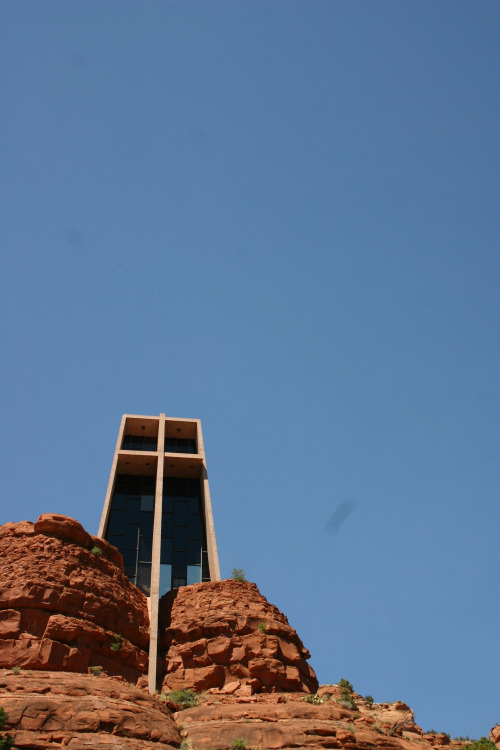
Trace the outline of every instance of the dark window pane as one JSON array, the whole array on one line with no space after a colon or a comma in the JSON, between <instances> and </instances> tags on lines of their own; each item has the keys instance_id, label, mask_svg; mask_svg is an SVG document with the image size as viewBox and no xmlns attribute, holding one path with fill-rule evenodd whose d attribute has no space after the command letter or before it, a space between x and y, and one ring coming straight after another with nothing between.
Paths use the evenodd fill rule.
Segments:
<instances>
[{"instance_id":1,"label":"dark window pane","mask_svg":"<svg viewBox=\"0 0 500 750\"><path fill-rule=\"evenodd\" d=\"M126 492L127 490L127 476L123 475L117 475L115 483L115 492Z\"/></svg>"},{"instance_id":2,"label":"dark window pane","mask_svg":"<svg viewBox=\"0 0 500 750\"><path fill-rule=\"evenodd\" d=\"M125 515L124 511L120 510L112 510L109 519L107 529L107 535L112 535L116 534L119 535L124 533Z\"/></svg>"},{"instance_id":3,"label":"dark window pane","mask_svg":"<svg viewBox=\"0 0 500 750\"><path fill-rule=\"evenodd\" d=\"M174 505L174 497L172 496L164 496L163 498L162 507L162 511L165 512L173 513Z\"/></svg>"},{"instance_id":4,"label":"dark window pane","mask_svg":"<svg viewBox=\"0 0 500 750\"><path fill-rule=\"evenodd\" d=\"M140 503L140 498L137 496L131 497L129 496L127 500L126 518L128 523L138 523L139 519Z\"/></svg>"},{"instance_id":5,"label":"dark window pane","mask_svg":"<svg viewBox=\"0 0 500 750\"><path fill-rule=\"evenodd\" d=\"M174 547L174 551L181 551L185 552L187 548L186 531L185 527L174 527L174 541L173 543Z\"/></svg>"},{"instance_id":6,"label":"dark window pane","mask_svg":"<svg viewBox=\"0 0 500 750\"><path fill-rule=\"evenodd\" d=\"M171 496L175 495L175 481L173 477L166 477L164 480L163 494L166 496Z\"/></svg>"},{"instance_id":7,"label":"dark window pane","mask_svg":"<svg viewBox=\"0 0 500 750\"><path fill-rule=\"evenodd\" d=\"M188 552L187 565L201 565L201 541L197 540L192 540L188 542Z\"/></svg>"},{"instance_id":8,"label":"dark window pane","mask_svg":"<svg viewBox=\"0 0 500 750\"><path fill-rule=\"evenodd\" d=\"M191 514L199 514L200 512L200 507L199 498L197 497L190 497L188 501L188 506L190 515Z\"/></svg>"},{"instance_id":9,"label":"dark window pane","mask_svg":"<svg viewBox=\"0 0 500 750\"><path fill-rule=\"evenodd\" d=\"M151 562L152 558L152 537L142 537L142 535L139 539L139 562Z\"/></svg>"},{"instance_id":10,"label":"dark window pane","mask_svg":"<svg viewBox=\"0 0 500 750\"><path fill-rule=\"evenodd\" d=\"M174 521L175 525L181 525L185 526L187 523L187 501L183 500L176 499L174 513Z\"/></svg>"},{"instance_id":11,"label":"dark window pane","mask_svg":"<svg viewBox=\"0 0 500 750\"><path fill-rule=\"evenodd\" d=\"M137 585L148 597L150 594L151 568L151 564L139 564L137 571Z\"/></svg>"},{"instance_id":12,"label":"dark window pane","mask_svg":"<svg viewBox=\"0 0 500 750\"><path fill-rule=\"evenodd\" d=\"M176 478L175 483L175 495L181 497L187 497L189 493L189 480L182 478Z\"/></svg>"},{"instance_id":13,"label":"dark window pane","mask_svg":"<svg viewBox=\"0 0 500 750\"><path fill-rule=\"evenodd\" d=\"M205 551L203 551L202 556L202 576L203 580L209 580L210 578L209 568L208 557L208 553Z\"/></svg>"},{"instance_id":14,"label":"dark window pane","mask_svg":"<svg viewBox=\"0 0 500 750\"><path fill-rule=\"evenodd\" d=\"M136 558L137 554L136 550L125 550L122 552L124 563L125 571L127 575L135 575L136 571Z\"/></svg>"},{"instance_id":15,"label":"dark window pane","mask_svg":"<svg viewBox=\"0 0 500 750\"><path fill-rule=\"evenodd\" d=\"M127 478L127 491L129 495L134 494L140 494L141 479L139 476L135 476L129 475Z\"/></svg>"},{"instance_id":16,"label":"dark window pane","mask_svg":"<svg viewBox=\"0 0 500 750\"><path fill-rule=\"evenodd\" d=\"M127 524L125 527L125 531L124 544L125 548L137 548L138 538L138 527L134 524Z\"/></svg>"},{"instance_id":17,"label":"dark window pane","mask_svg":"<svg viewBox=\"0 0 500 750\"><path fill-rule=\"evenodd\" d=\"M187 562L187 557L186 552L177 551L176 553L174 550L173 559L174 566L186 566Z\"/></svg>"},{"instance_id":18,"label":"dark window pane","mask_svg":"<svg viewBox=\"0 0 500 750\"><path fill-rule=\"evenodd\" d=\"M201 539L201 521L200 516L189 516L188 521L188 537L192 539Z\"/></svg>"},{"instance_id":19,"label":"dark window pane","mask_svg":"<svg viewBox=\"0 0 500 750\"><path fill-rule=\"evenodd\" d=\"M123 439L122 450L147 451L155 451L156 449L157 441L155 437L147 437L143 435L136 436L132 435L125 435Z\"/></svg>"},{"instance_id":20,"label":"dark window pane","mask_svg":"<svg viewBox=\"0 0 500 750\"><path fill-rule=\"evenodd\" d=\"M163 513L162 516L162 537L173 537L173 513Z\"/></svg>"},{"instance_id":21,"label":"dark window pane","mask_svg":"<svg viewBox=\"0 0 500 750\"><path fill-rule=\"evenodd\" d=\"M123 548L123 537L122 535L118 536L113 535L111 536L106 535L106 538L109 543L116 547L120 550Z\"/></svg>"},{"instance_id":22,"label":"dark window pane","mask_svg":"<svg viewBox=\"0 0 500 750\"><path fill-rule=\"evenodd\" d=\"M154 495L150 494L141 494L141 500L140 505L141 511L154 511Z\"/></svg>"},{"instance_id":23,"label":"dark window pane","mask_svg":"<svg viewBox=\"0 0 500 750\"><path fill-rule=\"evenodd\" d=\"M186 577L180 577L176 576L175 572L174 570L174 575L175 577L172 578L172 588L178 588L186 585Z\"/></svg>"},{"instance_id":24,"label":"dark window pane","mask_svg":"<svg viewBox=\"0 0 500 750\"><path fill-rule=\"evenodd\" d=\"M164 448L165 452L190 453L196 453L196 441L192 439L169 437L165 437L165 443Z\"/></svg>"},{"instance_id":25,"label":"dark window pane","mask_svg":"<svg viewBox=\"0 0 500 750\"><path fill-rule=\"evenodd\" d=\"M127 497L125 492L121 492L115 491L113 497L112 501L112 505L113 509L118 510L116 509L124 510L126 506L126 497Z\"/></svg>"},{"instance_id":26,"label":"dark window pane","mask_svg":"<svg viewBox=\"0 0 500 750\"><path fill-rule=\"evenodd\" d=\"M165 564L172 565L172 545L173 547L172 539L162 539L161 542L161 561L160 559L161 564Z\"/></svg>"},{"instance_id":27,"label":"dark window pane","mask_svg":"<svg viewBox=\"0 0 500 750\"><path fill-rule=\"evenodd\" d=\"M154 516L153 512L140 512L140 529L141 535L148 536L153 536L153 522Z\"/></svg>"}]
</instances>

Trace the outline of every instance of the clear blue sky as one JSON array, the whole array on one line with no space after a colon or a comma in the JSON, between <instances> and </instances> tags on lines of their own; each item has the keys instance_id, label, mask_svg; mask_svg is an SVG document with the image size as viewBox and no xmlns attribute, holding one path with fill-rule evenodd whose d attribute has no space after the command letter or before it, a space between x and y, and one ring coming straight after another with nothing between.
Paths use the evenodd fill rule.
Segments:
<instances>
[{"instance_id":1,"label":"clear blue sky","mask_svg":"<svg viewBox=\"0 0 500 750\"><path fill-rule=\"evenodd\" d=\"M46 511L67 513L96 533L122 412L202 418L222 573L239 566L288 617L309 648L320 682L335 682L342 676L379 701L402 699L410 704L421 727L478 737L500 720L498 566L499 502L499 351L498 347L499 223L499 59L500 5L496 0L342 1L58 1L7 0L0 4L2 324L3 461L0 521L31 519Z\"/></svg>"}]
</instances>

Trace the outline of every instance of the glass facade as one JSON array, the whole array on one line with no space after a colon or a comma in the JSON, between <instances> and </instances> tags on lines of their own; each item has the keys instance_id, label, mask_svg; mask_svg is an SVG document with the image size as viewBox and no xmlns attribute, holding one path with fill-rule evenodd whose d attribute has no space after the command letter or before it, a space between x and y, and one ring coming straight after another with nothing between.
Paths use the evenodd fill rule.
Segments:
<instances>
[{"instance_id":1,"label":"glass facade","mask_svg":"<svg viewBox=\"0 0 500 750\"><path fill-rule=\"evenodd\" d=\"M142 435L137 436L127 434L129 435L124 435L122 448L123 450L144 451L157 451L157 437L149 437Z\"/></svg>"},{"instance_id":2,"label":"glass facade","mask_svg":"<svg viewBox=\"0 0 500 750\"><path fill-rule=\"evenodd\" d=\"M169 477L164 480L161 525L160 597L172 588L210 580L205 528L199 479ZM118 548L123 556L126 575L148 596L150 595L154 508L155 478L124 475L117 475L107 527L104 535L105 539Z\"/></svg>"},{"instance_id":3,"label":"glass facade","mask_svg":"<svg viewBox=\"0 0 500 750\"><path fill-rule=\"evenodd\" d=\"M123 475L117 475L106 532L105 539L118 548L123 556L126 575L148 596L150 591L154 506L155 478Z\"/></svg>"},{"instance_id":4,"label":"glass facade","mask_svg":"<svg viewBox=\"0 0 500 750\"><path fill-rule=\"evenodd\" d=\"M206 552L206 539L201 501L200 483L199 479L190 479L169 477L164 479L162 512L161 541L161 568L165 567L160 587L160 597L170 589L204 580L209 580L208 563ZM167 567L172 580L168 581Z\"/></svg>"},{"instance_id":5,"label":"glass facade","mask_svg":"<svg viewBox=\"0 0 500 750\"><path fill-rule=\"evenodd\" d=\"M197 452L195 439L191 439L171 437L165 437L164 452L183 453L187 453L196 454Z\"/></svg>"}]
</instances>

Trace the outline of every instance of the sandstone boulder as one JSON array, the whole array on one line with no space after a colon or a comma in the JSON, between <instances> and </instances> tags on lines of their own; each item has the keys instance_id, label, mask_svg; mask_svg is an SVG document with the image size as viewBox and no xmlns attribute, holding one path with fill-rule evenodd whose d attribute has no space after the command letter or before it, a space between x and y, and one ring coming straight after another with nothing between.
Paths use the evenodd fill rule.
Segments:
<instances>
[{"instance_id":1,"label":"sandstone boulder","mask_svg":"<svg viewBox=\"0 0 500 750\"><path fill-rule=\"evenodd\" d=\"M310 655L284 614L263 597L254 583L226 580L183 587L168 593L160 602L160 628L165 690L190 688L198 691L223 687L236 680L241 688L250 686L255 692L292 691L314 692L318 686L315 674L306 661Z\"/></svg>"},{"instance_id":2,"label":"sandstone boulder","mask_svg":"<svg viewBox=\"0 0 500 750\"><path fill-rule=\"evenodd\" d=\"M106 542L87 533L77 521L57 514L44 514L33 524L25 521L18 524L9 523L0 528L0 667L18 666L31 669L84 672L92 665L102 666L107 673L121 675L131 682L147 671L147 652L149 641L149 621L146 598L125 576L120 552ZM101 557L91 553L92 547L100 547Z\"/></svg>"}]
</instances>

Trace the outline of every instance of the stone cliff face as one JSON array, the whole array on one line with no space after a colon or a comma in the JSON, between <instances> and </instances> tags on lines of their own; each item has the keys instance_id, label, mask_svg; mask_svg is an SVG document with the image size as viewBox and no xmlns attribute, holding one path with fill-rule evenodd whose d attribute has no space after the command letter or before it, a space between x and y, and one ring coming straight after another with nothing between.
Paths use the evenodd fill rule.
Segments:
<instances>
[{"instance_id":1,"label":"stone cliff face","mask_svg":"<svg viewBox=\"0 0 500 750\"><path fill-rule=\"evenodd\" d=\"M110 674L118 674L133 682L147 670L147 652L149 641L149 622L146 597L124 575L121 554L105 541L89 535L78 522L63 516L44 514L34 523L7 524L0 528L0 667L20 666L24 669L41 669L84 673L92 665L100 665ZM96 545L102 550L99 558L90 551Z\"/></svg>"},{"instance_id":2,"label":"stone cliff face","mask_svg":"<svg viewBox=\"0 0 500 750\"><path fill-rule=\"evenodd\" d=\"M446 735L425 734L414 722L413 712L403 702L371 705L354 692L347 703L337 684L318 687L314 672L307 662L309 654L283 614L260 594L255 584L230 581L200 584L175 590L161 600L160 669L164 691L190 688L198 692L196 706L180 711L162 696L151 696L145 691L149 626L146 597L124 576L121 554L104 541L88 534L77 521L47 513L36 521L0 526L0 704L9 716L4 729L12 735L19 750L51 750L56 748L110 750L228 750L237 738L248 749L341 748L352 750L437 750L448 744L451 750L460 750L462 742L451 742ZM104 668L102 676L83 674L93 665ZM490 736L500 750L500 728L494 727ZM103 554L96 557L90 550L97 545Z\"/></svg>"},{"instance_id":3,"label":"stone cliff face","mask_svg":"<svg viewBox=\"0 0 500 750\"><path fill-rule=\"evenodd\" d=\"M146 692L117 679L70 673L36 672L29 673L23 671L18 675L0 674L0 703L8 714L7 729L15 738L16 748L29 750L45 750L64 747L73 750L171 750L179 747L181 740L179 731L168 708Z\"/></svg>"},{"instance_id":4,"label":"stone cliff face","mask_svg":"<svg viewBox=\"0 0 500 750\"><path fill-rule=\"evenodd\" d=\"M161 644L164 650L163 663L164 674L163 685L165 690L191 688L197 691L231 685L233 691L248 694L255 692L295 691L316 692L318 685L315 673L306 661L310 655L295 631L288 623L287 618L261 595L254 583L227 580L219 582L199 584L172 591L160 601L160 625L163 629Z\"/></svg>"}]
</instances>

